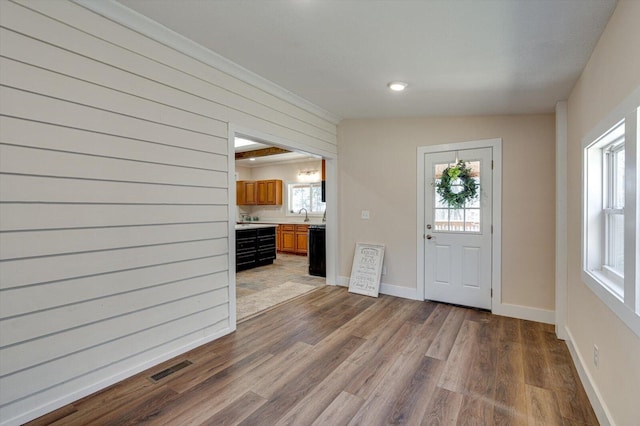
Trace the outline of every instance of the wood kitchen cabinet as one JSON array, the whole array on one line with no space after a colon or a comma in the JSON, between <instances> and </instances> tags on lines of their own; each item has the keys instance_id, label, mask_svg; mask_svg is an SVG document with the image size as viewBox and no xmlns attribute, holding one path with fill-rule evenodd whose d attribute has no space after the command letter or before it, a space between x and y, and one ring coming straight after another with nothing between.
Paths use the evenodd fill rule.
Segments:
<instances>
[{"instance_id":1,"label":"wood kitchen cabinet","mask_svg":"<svg viewBox=\"0 0 640 426\"><path fill-rule=\"evenodd\" d=\"M274 180L244 181L236 181L236 193L237 205L282 205L282 180Z\"/></svg>"},{"instance_id":2,"label":"wood kitchen cabinet","mask_svg":"<svg viewBox=\"0 0 640 426\"><path fill-rule=\"evenodd\" d=\"M257 205L282 205L282 195L283 189L282 180L262 180L257 182Z\"/></svg>"},{"instance_id":3,"label":"wood kitchen cabinet","mask_svg":"<svg viewBox=\"0 0 640 426\"><path fill-rule=\"evenodd\" d=\"M236 181L236 191L237 205L257 205L257 181Z\"/></svg>"},{"instance_id":4,"label":"wood kitchen cabinet","mask_svg":"<svg viewBox=\"0 0 640 426\"><path fill-rule=\"evenodd\" d=\"M279 227L281 230L280 251L284 253L295 253L296 249L295 238L295 225L280 225Z\"/></svg>"},{"instance_id":5,"label":"wood kitchen cabinet","mask_svg":"<svg viewBox=\"0 0 640 426\"><path fill-rule=\"evenodd\" d=\"M307 256L308 248L308 225L296 225L296 231L295 235L296 239L296 254L303 255Z\"/></svg>"},{"instance_id":6,"label":"wood kitchen cabinet","mask_svg":"<svg viewBox=\"0 0 640 426\"><path fill-rule=\"evenodd\" d=\"M308 225L283 224L279 226L281 236L280 239L280 252L302 255L307 255L308 233Z\"/></svg>"}]
</instances>

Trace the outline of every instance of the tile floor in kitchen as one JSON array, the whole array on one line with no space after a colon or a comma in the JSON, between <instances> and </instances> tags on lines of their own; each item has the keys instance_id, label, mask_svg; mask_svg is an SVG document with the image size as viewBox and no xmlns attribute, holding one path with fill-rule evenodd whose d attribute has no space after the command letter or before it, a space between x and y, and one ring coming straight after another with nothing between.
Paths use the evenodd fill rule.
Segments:
<instances>
[{"instance_id":1,"label":"tile floor in kitchen","mask_svg":"<svg viewBox=\"0 0 640 426\"><path fill-rule=\"evenodd\" d=\"M326 281L324 277L309 276L308 271L308 257L278 253L276 259L273 264L238 272L236 276L237 320L241 321L255 316L259 313L325 285Z\"/></svg>"}]
</instances>

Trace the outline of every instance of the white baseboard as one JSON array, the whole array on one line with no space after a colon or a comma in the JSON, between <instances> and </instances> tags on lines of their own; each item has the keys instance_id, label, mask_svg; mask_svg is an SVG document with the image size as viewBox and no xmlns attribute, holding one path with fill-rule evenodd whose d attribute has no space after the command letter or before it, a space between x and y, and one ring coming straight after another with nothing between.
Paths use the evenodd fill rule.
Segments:
<instances>
[{"instance_id":1,"label":"white baseboard","mask_svg":"<svg viewBox=\"0 0 640 426\"><path fill-rule=\"evenodd\" d=\"M612 420L612 416L604 403L599 391L595 385L592 377L586 368L584 358L577 349L573 343L573 337L568 327L565 327L564 333L568 336L566 342L573 361L589 400L600 424L606 426L614 424Z\"/></svg>"},{"instance_id":2,"label":"white baseboard","mask_svg":"<svg viewBox=\"0 0 640 426\"><path fill-rule=\"evenodd\" d=\"M528 320L551 324L555 324L555 312L551 310L547 310L511 304L499 304L493 306L492 313L499 315ZM399 286L382 282L379 291L382 294L413 300L419 300L416 288L412 288ZM343 276L338 276L337 285L347 287L349 283L349 277Z\"/></svg>"},{"instance_id":3,"label":"white baseboard","mask_svg":"<svg viewBox=\"0 0 640 426\"><path fill-rule=\"evenodd\" d=\"M379 293L391 296L403 298L413 300L419 300L417 296L417 290L413 288L399 286L382 282L380 285ZM349 283L349 277L343 276L339 276L336 284L344 287L348 287Z\"/></svg>"},{"instance_id":4,"label":"white baseboard","mask_svg":"<svg viewBox=\"0 0 640 426\"><path fill-rule=\"evenodd\" d=\"M217 332L191 342L183 346L163 354L156 356L145 362L98 381L89 386L77 390L62 397L19 415L10 419L1 419L0 424L3 426L21 425L64 406L108 387L143 371L197 347L215 340L234 331L235 325L231 326Z\"/></svg>"},{"instance_id":5,"label":"white baseboard","mask_svg":"<svg viewBox=\"0 0 640 426\"><path fill-rule=\"evenodd\" d=\"M527 320L550 324L555 324L555 311L518 305L499 303L492 306L492 313L498 315Z\"/></svg>"}]
</instances>

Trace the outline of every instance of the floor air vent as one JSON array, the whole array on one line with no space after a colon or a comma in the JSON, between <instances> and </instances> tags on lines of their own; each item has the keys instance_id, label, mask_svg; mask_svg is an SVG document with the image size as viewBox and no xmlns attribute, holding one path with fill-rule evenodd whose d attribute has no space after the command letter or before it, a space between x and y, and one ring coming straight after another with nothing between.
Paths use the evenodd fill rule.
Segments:
<instances>
[{"instance_id":1,"label":"floor air vent","mask_svg":"<svg viewBox=\"0 0 640 426\"><path fill-rule=\"evenodd\" d=\"M152 381L157 382L162 379L192 364L192 362L188 360L179 363L153 375L149 377Z\"/></svg>"}]
</instances>

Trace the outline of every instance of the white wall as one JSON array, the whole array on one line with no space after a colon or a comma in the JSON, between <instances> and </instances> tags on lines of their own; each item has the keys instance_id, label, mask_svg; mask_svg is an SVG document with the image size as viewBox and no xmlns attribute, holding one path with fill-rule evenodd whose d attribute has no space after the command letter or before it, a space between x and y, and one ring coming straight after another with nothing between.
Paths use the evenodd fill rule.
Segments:
<instances>
[{"instance_id":1,"label":"white wall","mask_svg":"<svg viewBox=\"0 0 640 426\"><path fill-rule=\"evenodd\" d=\"M227 130L230 123L328 152L337 152L334 123L77 5L67 1L4 1L0 2L0 173L0 309L0 420L11 425L29 420L197 345L233 330L229 261L229 232L228 149Z\"/></svg>"},{"instance_id":2,"label":"white wall","mask_svg":"<svg viewBox=\"0 0 640 426\"><path fill-rule=\"evenodd\" d=\"M620 0L588 63L573 90L568 101L568 232L568 305L568 332L577 355L578 366L585 374L599 400L594 405L600 410L601 421L621 425L637 424L640 416L640 340L583 282L581 276L581 179L582 139L623 100L640 86L640 56L637 51L640 44L640 2L633 0ZM593 344L599 347L599 369L592 364Z\"/></svg>"},{"instance_id":3,"label":"white wall","mask_svg":"<svg viewBox=\"0 0 640 426\"><path fill-rule=\"evenodd\" d=\"M416 147L484 139L503 138L502 258L502 303L524 307L528 315L552 322L554 305L555 124L553 114L543 115L456 117L344 120L339 125L339 150L340 258L339 275L349 277L355 242L382 243L386 245L385 256L386 276L382 277L383 283L402 288L397 290L403 294L416 293L417 190ZM371 219L365 221L360 218L361 210L370 210Z\"/></svg>"}]
</instances>

